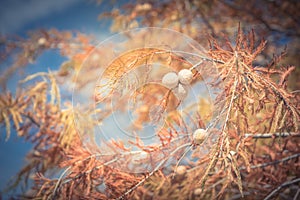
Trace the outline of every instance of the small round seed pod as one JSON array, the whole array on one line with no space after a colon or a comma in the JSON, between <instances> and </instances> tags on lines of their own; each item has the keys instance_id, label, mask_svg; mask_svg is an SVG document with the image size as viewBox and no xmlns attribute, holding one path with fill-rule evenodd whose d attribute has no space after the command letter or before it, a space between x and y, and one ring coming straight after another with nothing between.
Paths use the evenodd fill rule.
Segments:
<instances>
[{"instance_id":1,"label":"small round seed pod","mask_svg":"<svg viewBox=\"0 0 300 200\"><path fill-rule=\"evenodd\" d=\"M179 80L178 75L174 72L170 72L166 74L165 74L162 79L162 84L167 87L171 89L176 88L179 82Z\"/></svg>"},{"instance_id":2,"label":"small round seed pod","mask_svg":"<svg viewBox=\"0 0 300 200\"><path fill-rule=\"evenodd\" d=\"M43 46L46 44L47 40L43 37L41 37L40 39L39 37L38 44L38 45Z\"/></svg>"},{"instance_id":3,"label":"small round seed pod","mask_svg":"<svg viewBox=\"0 0 300 200\"><path fill-rule=\"evenodd\" d=\"M191 82L193 78L193 74L191 70L187 69L183 69L181 70L180 70L178 74L179 82L186 85L191 83Z\"/></svg>"},{"instance_id":4,"label":"small round seed pod","mask_svg":"<svg viewBox=\"0 0 300 200\"><path fill-rule=\"evenodd\" d=\"M208 134L206 130L204 129L196 129L193 134L193 140L194 144L199 145L203 143L203 142L206 138Z\"/></svg>"},{"instance_id":5,"label":"small round seed pod","mask_svg":"<svg viewBox=\"0 0 300 200\"><path fill-rule=\"evenodd\" d=\"M202 189L200 188L196 188L194 191L194 195L196 196L200 196L202 193Z\"/></svg>"},{"instance_id":6,"label":"small round seed pod","mask_svg":"<svg viewBox=\"0 0 300 200\"><path fill-rule=\"evenodd\" d=\"M179 83L177 88L174 90L175 94L176 95L178 99L182 100L186 98L188 94L188 92L186 88L181 84Z\"/></svg>"},{"instance_id":7,"label":"small round seed pod","mask_svg":"<svg viewBox=\"0 0 300 200\"><path fill-rule=\"evenodd\" d=\"M186 167L182 165L181 165L177 167L176 171L176 175L181 177L185 175L187 171Z\"/></svg>"},{"instance_id":8,"label":"small round seed pod","mask_svg":"<svg viewBox=\"0 0 300 200\"><path fill-rule=\"evenodd\" d=\"M187 168L185 166L181 165L180 166L179 165L175 171L175 176L173 180L175 184L176 182L178 183L182 182L183 179L185 179L187 172Z\"/></svg>"}]
</instances>

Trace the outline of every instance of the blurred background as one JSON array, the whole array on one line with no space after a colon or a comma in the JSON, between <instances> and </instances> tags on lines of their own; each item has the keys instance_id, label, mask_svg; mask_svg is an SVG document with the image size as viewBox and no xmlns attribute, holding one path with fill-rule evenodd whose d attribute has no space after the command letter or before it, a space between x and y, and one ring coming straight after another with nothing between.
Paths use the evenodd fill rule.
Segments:
<instances>
[{"instance_id":1,"label":"blurred background","mask_svg":"<svg viewBox=\"0 0 300 200\"><path fill-rule=\"evenodd\" d=\"M41 29L49 29L54 28L60 31L66 30L71 31L82 32L86 34L92 34L96 38L95 43L98 43L111 35L109 28L112 21L108 19L99 21L98 18L99 13L119 7L124 2L118 1L113 4L110 2L99 4L95 1L69 0L59 0L47 1L31 0L27 1L11 0L0 0L0 31L1 35L6 35L26 38L28 32ZM11 137L5 142L5 127L1 126L0 153L0 190L3 191L8 184L12 177L13 178L26 162L25 157L33 146L31 143L25 141L23 137L18 137L15 132L11 132ZM26 75L42 71L57 70L60 66L67 58L61 56L58 50L52 49L44 52L34 62L30 63L17 73L15 73L9 78L6 89L16 93L17 82ZM12 65L12 60L8 59L0 63L0 75ZM21 193L20 187L14 193ZM3 193L4 198L10 196Z\"/></svg>"},{"instance_id":2,"label":"blurred background","mask_svg":"<svg viewBox=\"0 0 300 200\"><path fill-rule=\"evenodd\" d=\"M57 29L59 31L69 31L93 36L92 44L97 44L114 33L132 28L150 26L154 26L170 28L184 33L198 41L206 41L206 37L211 36L218 38L224 38L227 34L231 41L236 34L239 24L243 30L249 31L253 29L259 39L265 38L268 42L265 53L257 59L257 65L262 65L272 58L274 54L278 54L286 49L287 57L278 65L295 65L296 69L290 80L290 90L299 90L300 86L299 79L299 64L300 12L299 14L300 4L297 0L293 1L283 1L269 0L259 1L255 0L241 1L225 1L171 0L157 1L153 0L137 1L114 1L54 0L50 1L29 0L25 1L13 0L0 0L0 44L6 43L10 40L20 41L29 37L28 33L37 30ZM0 154L0 190L3 191L9 181L21 168L25 162L25 155L32 148L32 144L26 142L12 131L11 137L5 142L5 127L1 127ZM42 71L58 70L67 59L59 51L54 48L42 52L39 56L21 68L10 73L5 86L1 87L1 92L8 90L16 93L17 81L29 74ZM0 62L0 72L1 76L5 75L15 59L9 57ZM5 51L1 44L0 51ZM21 192L19 187L15 193ZM8 197L9 193L2 196ZM247 1L247 7L244 6Z\"/></svg>"}]
</instances>

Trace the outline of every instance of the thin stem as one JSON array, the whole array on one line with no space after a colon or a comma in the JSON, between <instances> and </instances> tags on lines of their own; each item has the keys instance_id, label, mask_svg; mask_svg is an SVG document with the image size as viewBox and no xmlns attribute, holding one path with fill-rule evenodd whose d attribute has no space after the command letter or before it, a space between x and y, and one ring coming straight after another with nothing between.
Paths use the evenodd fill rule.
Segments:
<instances>
[{"instance_id":1,"label":"thin stem","mask_svg":"<svg viewBox=\"0 0 300 200\"><path fill-rule=\"evenodd\" d=\"M220 184L227 180L229 178L226 177L222 179L213 184L206 189L208 190L215 187Z\"/></svg>"},{"instance_id":2,"label":"thin stem","mask_svg":"<svg viewBox=\"0 0 300 200\"><path fill-rule=\"evenodd\" d=\"M201 61L194 65L190 68L189 69L190 71L196 68L203 63L203 60L201 60Z\"/></svg>"},{"instance_id":3,"label":"thin stem","mask_svg":"<svg viewBox=\"0 0 300 200\"><path fill-rule=\"evenodd\" d=\"M53 199L59 186L62 180L62 179L65 175L71 168L73 166L70 166L66 168L63 172L58 179L58 181L57 181L53 191L52 195ZM73 165L80 162L83 162L94 157L101 156L101 154L94 154L92 155L87 157L82 160L77 161L73 163Z\"/></svg>"},{"instance_id":4,"label":"thin stem","mask_svg":"<svg viewBox=\"0 0 300 200\"><path fill-rule=\"evenodd\" d=\"M39 129L41 125L31 116L29 114L21 113L21 115L27 118L35 125L36 125Z\"/></svg>"},{"instance_id":5,"label":"thin stem","mask_svg":"<svg viewBox=\"0 0 300 200\"><path fill-rule=\"evenodd\" d=\"M229 117L233 103L233 102L236 98L236 95L235 95L238 83L238 76L235 76L235 80L233 86L233 88L230 101L228 108L228 109L225 120L224 125L222 129L222 135L223 135L220 147L220 151L222 155L223 150L222 152L225 136L225 130L227 126L228 120L229 122ZM236 68L236 72L238 72L239 65L238 56L237 52L235 50L235 60ZM231 71L234 65L232 65L229 71L228 76Z\"/></svg>"},{"instance_id":6,"label":"thin stem","mask_svg":"<svg viewBox=\"0 0 300 200\"><path fill-rule=\"evenodd\" d=\"M296 91L292 91L291 93L300 93L300 90L294 90Z\"/></svg>"},{"instance_id":7,"label":"thin stem","mask_svg":"<svg viewBox=\"0 0 300 200\"><path fill-rule=\"evenodd\" d=\"M107 162L93 168L78 175L72 178L70 178L64 181L61 185L63 185L71 181L72 180L79 178L84 175L88 174L95 170L102 168L104 166L106 166L119 160L117 157Z\"/></svg>"},{"instance_id":8,"label":"thin stem","mask_svg":"<svg viewBox=\"0 0 300 200\"><path fill-rule=\"evenodd\" d=\"M272 198L272 196L273 196L279 191L283 188L296 183L300 182L300 178L298 178L291 181L288 181L284 183L279 186L268 195L264 200L268 200Z\"/></svg>"},{"instance_id":9,"label":"thin stem","mask_svg":"<svg viewBox=\"0 0 300 200\"><path fill-rule=\"evenodd\" d=\"M174 178L176 172L179 164L180 164L181 161L190 150L192 149L193 145L192 145L187 149L186 150L180 158L176 164L176 165L173 172L172 178Z\"/></svg>"},{"instance_id":10,"label":"thin stem","mask_svg":"<svg viewBox=\"0 0 300 200\"><path fill-rule=\"evenodd\" d=\"M224 125L222 129L222 133L223 135L221 144L220 149L222 153L222 150L224 141L224 137L226 126L227 128L227 123L229 119L229 117L233 103L233 102L235 98L236 86L237 88L238 80L236 76L235 80L231 97L228 109L225 120Z\"/></svg>"},{"instance_id":11,"label":"thin stem","mask_svg":"<svg viewBox=\"0 0 300 200\"><path fill-rule=\"evenodd\" d=\"M137 188L141 185L157 171L165 162L179 150L188 146L192 144L187 143L185 144L184 144L178 147L172 152L171 152L169 156L168 156L164 159L157 165L153 171L152 171L147 175L146 175L144 179L143 179L131 188L124 193L124 194L117 198L116 199L116 200L120 200L122 199Z\"/></svg>"},{"instance_id":12,"label":"thin stem","mask_svg":"<svg viewBox=\"0 0 300 200\"><path fill-rule=\"evenodd\" d=\"M70 166L66 169L65 170L60 176L58 179L58 180L55 185L54 189L52 193L52 199L54 199L56 192L62 180L62 179L67 172L71 169L71 166ZM51 197L50 195L48 199Z\"/></svg>"},{"instance_id":13,"label":"thin stem","mask_svg":"<svg viewBox=\"0 0 300 200\"><path fill-rule=\"evenodd\" d=\"M299 157L300 157L300 153L296 154L295 154L284 158L279 160L277 160L270 162L260 164L256 165L254 165L250 166L251 169L260 168L267 167L265 166L273 165L283 162ZM240 167L239 170L244 170L247 168L245 167Z\"/></svg>"},{"instance_id":14,"label":"thin stem","mask_svg":"<svg viewBox=\"0 0 300 200\"><path fill-rule=\"evenodd\" d=\"M300 133L292 132L290 133L287 132L283 133L272 133L256 134L245 134L245 138L251 137L255 139L271 138L274 137L287 137L291 136L296 137L300 137Z\"/></svg>"},{"instance_id":15,"label":"thin stem","mask_svg":"<svg viewBox=\"0 0 300 200\"><path fill-rule=\"evenodd\" d=\"M293 200L297 200L300 193L300 188L299 188L296 193L293 199Z\"/></svg>"},{"instance_id":16,"label":"thin stem","mask_svg":"<svg viewBox=\"0 0 300 200\"><path fill-rule=\"evenodd\" d=\"M180 51L171 51L172 54L172 52L175 53L179 53L191 55L197 57L198 57L204 60L218 63L223 64L224 64L226 63L221 60L219 60L207 57L197 54L188 52Z\"/></svg>"}]
</instances>

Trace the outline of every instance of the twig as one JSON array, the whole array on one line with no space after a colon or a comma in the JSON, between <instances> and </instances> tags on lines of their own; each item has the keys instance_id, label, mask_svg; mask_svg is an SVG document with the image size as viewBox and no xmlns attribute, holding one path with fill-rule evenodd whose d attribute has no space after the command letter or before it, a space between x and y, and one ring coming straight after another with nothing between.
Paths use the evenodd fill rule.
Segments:
<instances>
[{"instance_id":1,"label":"twig","mask_svg":"<svg viewBox=\"0 0 300 200\"><path fill-rule=\"evenodd\" d=\"M223 178L215 183L208 187L207 190L212 189L210 188L214 188L218 185L222 183L228 179L226 176L225 178Z\"/></svg>"},{"instance_id":2,"label":"twig","mask_svg":"<svg viewBox=\"0 0 300 200\"><path fill-rule=\"evenodd\" d=\"M71 166L70 166L66 169L65 169L63 173L62 173L58 179L58 181L56 183L52 193L52 196L49 196L48 200L49 199L54 199L55 196L58 188L62 180L62 179L67 172L71 169Z\"/></svg>"},{"instance_id":3,"label":"twig","mask_svg":"<svg viewBox=\"0 0 300 200\"><path fill-rule=\"evenodd\" d=\"M174 178L176 172L179 164L180 164L181 161L185 156L193 147L193 145L191 145L191 146L186 149L186 150L182 155L176 164L173 172L172 178Z\"/></svg>"},{"instance_id":4,"label":"twig","mask_svg":"<svg viewBox=\"0 0 300 200\"><path fill-rule=\"evenodd\" d=\"M300 93L300 90L296 90L291 92L292 94L295 93Z\"/></svg>"},{"instance_id":5,"label":"twig","mask_svg":"<svg viewBox=\"0 0 300 200\"><path fill-rule=\"evenodd\" d=\"M229 118L232 106L236 96L235 95L238 84L238 76L235 76L235 80L233 86L233 88L228 109L224 123L223 127L222 128L222 139L220 147L220 151L222 155L223 149L224 139L226 135L226 132L225 132ZM238 72L238 69L239 65L237 52L235 50L236 66ZM231 67L229 71L231 71Z\"/></svg>"},{"instance_id":6,"label":"twig","mask_svg":"<svg viewBox=\"0 0 300 200\"><path fill-rule=\"evenodd\" d=\"M58 179L55 185L54 189L52 193L52 198L54 198L56 194L57 190L59 187L59 186L64 184L70 181L70 179L65 181L62 184L62 179L65 175L72 167L73 166L70 166L66 168L62 173ZM77 163L86 161L87 160L101 155L99 154L95 154L91 155L86 158L85 158L82 160L77 161L73 163L73 165ZM111 161L108 162L110 163L105 163L101 165L101 167L105 165L109 164L113 161L117 161L114 159ZM86 171L85 174L87 174L91 172L92 170L88 170L90 171ZM72 179L74 179L79 178L77 177L81 175L80 173L79 175ZM94 169L93 167L93 171L96 167L97 168L96 166Z\"/></svg>"},{"instance_id":7,"label":"twig","mask_svg":"<svg viewBox=\"0 0 300 200\"><path fill-rule=\"evenodd\" d=\"M180 51L176 50L177 51L173 51L170 53L174 52L172 53L179 53L186 54L201 58L202 60L214 62L222 64L226 63L225 62L221 60L211 58L197 54L189 52Z\"/></svg>"},{"instance_id":8,"label":"twig","mask_svg":"<svg viewBox=\"0 0 300 200\"><path fill-rule=\"evenodd\" d=\"M296 137L300 137L300 133L292 132L290 133L287 132L283 133L273 133L257 134L245 134L245 138L251 137L255 139L264 138L280 137L286 137L291 136Z\"/></svg>"},{"instance_id":9,"label":"twig","mask_svg":"<svg viewBox=\"0 0 300 200\"><path fill-rule=\"evenodd\" d=\"M122 195L117 198L116 199L116 200L120 200L123 199L129 194L141 185L157 171L165 162L169 159L179 150L186 147L190 146L192 144L187 143L185 144L184 144L178 147L173 151L171 152L169 156L168 156L164 159L156 166L154 170L153 170L140 181L138 183L128 190Z\"/></svg>"},{"instance_id":10,"label":"twig","mask_svg":"<svg viewBox=\"0 0 300 200\"><path fill-rule=\"evenodd\" d=\"M278 191L287 186L291 185L295 183L300 182L300 178L298 178L291 181L288 181L284 183L279 186L268 195L264 200L268 200L272 198L271 197L275 195Z\"/></svg>"},{"instance_id":11,"label":"twig","mask_svg":"<svg viewBox=\"0 0 300 200\"><path fill-rule=\"evenodd\" d=\"M83 173L77 175L77 176L70 178L69 178L60 184L63 185L71 181L79 178L83 176L84 175L90 174L91 173L95 170L97 170L103 167L104 166L106 166L119 160L117 157L109 161L98 166L96 166L93 168L84 172L81 172Z\"/></svg>"},{"instance_id":12,"label":"twig","mask_svg":"<svg viewBox=\"0 0 300 200\"><path fill-rule=\"evenodd\" d=\"M29 114L21 113L21 115L27 118L34 124L35 124L39 129L41 125L31 116Z\"/></svg>"},{"instance_id":13,"label":"twig","mask_svg":"<svg viewBox=\"0 0 300 200\"><path fill-rule=\"evenodd\" d=\"M255 165L250 166L251 169L266 167L266 166L278 164L278 163L287 161L295 158L300 157L300 153L296 154L295 154L284 158L279 160L277 160L270 162L261 164ZM240 167L239 170L244 170L247 168L245 167Z\"/></svg>"},{"instance_id":14,"label":"twig","mask_svg":"<svg viewBox=\"0 0 300 200\"><path fill-rule=\"evenodd\" d=\"M300 193L300 188L299 188L296 193L293 199L293 200L297 200Z\"/></svg>"}]
</instances>

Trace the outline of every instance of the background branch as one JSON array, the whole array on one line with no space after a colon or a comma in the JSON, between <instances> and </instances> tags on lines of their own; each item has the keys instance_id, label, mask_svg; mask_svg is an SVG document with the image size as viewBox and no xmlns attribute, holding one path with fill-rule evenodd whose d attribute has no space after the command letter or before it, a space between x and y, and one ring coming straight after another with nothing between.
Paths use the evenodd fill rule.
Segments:
<instances>
[{"instance_id":1,"label":"background branch","mask_svg":"<svg viewBox=\"0 0 300 200\"><path fill-rule=\"evenodd\" d=\"M293 132L289 133L288 132L284 133L272 133L256 134L245 134L245 136L246 138L251 137L255 139L257 139L261 138L261 139L265 138L280 137L286 137L291 136L296 137L300 137L300 133Z\"/></svg>"},{"instance_id":2,"label":"background branch","mask_svg":"<svg viewBox=\"0 0 300 200\"><path fill-rule=\"evenodd\" d=\"M268 195L264 200L268 200L280 190L285 187L291 185L295 183L300 182L300 178L298 178L291 181L288 181L284 183L279 186Z\"/></svg>"},{"instance_id":3,"label":"background branch","mask_svg":"<svg viewBox=\"0 0 300 200\"><path fill-rule=\"evenodd\" d=\"M278 164L278 163L287 161L295 158L300 157L300 153L296 154L294 154L294 155L283 158L284 159L277 160L270 162L257 165L253 165L249 167L252 169L264 167L271 165L273 165ZM247 168L245 167L240 167L239 170L244 170Z\"/></svg>"}]
</instances>

